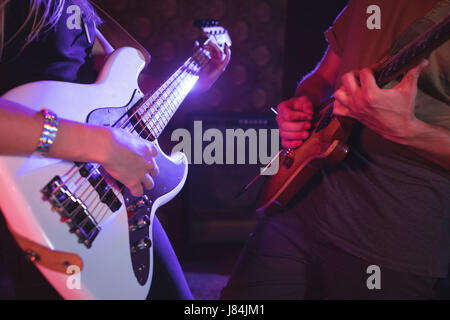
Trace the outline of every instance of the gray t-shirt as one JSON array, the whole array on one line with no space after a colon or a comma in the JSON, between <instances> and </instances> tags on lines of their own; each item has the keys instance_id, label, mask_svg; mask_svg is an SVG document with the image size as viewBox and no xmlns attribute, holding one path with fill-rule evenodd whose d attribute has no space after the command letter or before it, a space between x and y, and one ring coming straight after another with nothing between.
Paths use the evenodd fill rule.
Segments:
<instances>
[{"instance_id":1,"label":"gray t-shirt","mask_svg":"<svg viewBox=\"0 0 450 320\"><path fill-rule=\"evenodd\" d=\"M337 246L352 254L393 270L435 277L447 277L450 256L450 172L422 158L406 147L387 140L362 125L358 125L353 131L349 141L350 153L342 163L322 169L298 195L294 203L296 210L309 211L318 229ZM411 23L429 12L438 1L378 0L359 0L350 2L332 26L325 34L331 49L342 58L338 80L344 73L371 65L385 56L394 42ZM423 121L450 129L449 80L450 72L450 46L448 41L429 57L430 65L422 72L416 104L416 116ZM377 5L381 12L381 30L368 30L366 23L368 17L367 8L371 5Z\"/></svg>"}]
</instances>

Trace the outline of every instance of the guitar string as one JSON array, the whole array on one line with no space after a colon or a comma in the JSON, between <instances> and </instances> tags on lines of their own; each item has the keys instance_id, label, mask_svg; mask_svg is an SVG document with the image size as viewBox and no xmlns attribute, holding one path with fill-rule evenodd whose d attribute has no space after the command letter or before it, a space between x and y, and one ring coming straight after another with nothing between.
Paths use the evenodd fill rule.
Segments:
<instances>
[{"instance_id":1,"label":"guitar string","mask_svg":"<svg viewBox=\"0 0 450 320\"><path fill-rule=\"evenodd\" d=\"M145 123L141 120L135 124L130 130L139 136L141 136L144 131L148 129L149 134L145 137L142 138L147 139L151 136L155 136L154 130L149 129L147 123L152 122L158 119L155 112L152 112L152 114L145 122ZM161 95L162 97L157 97L159 98L152 102L152 106L148 107L146 111L152 111L152 108L157 107L156 109L158 110L163 107L163 103L161 103L161 98L165 95ZM176 88L173 88L172 83L165 91L166 94L168 90L172 90L168 94L172 96ZM105 196L102 196L96 206L92 209L93 215L98 206L102 201ZM135 131L138 125L142 125L142 130L139 132ZM104 217L108 210L105 212L98 221L102 221ZM161 117L163 118L168 119L167 115ZM122 187L119 192L120 192L124 189ZM96 218L100 216L100 215L96 215ZM177 79L180 79L179 74ZM176 82L177 80L172 81Z\"/></svg>"},{"instance_id":2,"label":"guitar string","mask_svg":"<svg viewBox=\"0 0 450 320\"><path fill-rule=\"evenodd\" d=\"M75 189L71 188L73 189L72 193L75 194L85 183L87 181L96 173L99 173L98 169L100 168L100 165L93 167L91 173L86 177L80 185L76 181L75 184ZM89 187L84 190L81 194L76 196L82 201L88 205L87 202L91 195L98 187L104 180L105 179L100 179L97 183L91 190L91 191L88 196L84 198L84 193L85 195L86 191L90 189ZM150 95L150 99L157 100L171 87L171 83L167 86L163 86L163 90L160 91L159 96L152 98ZM130 121L127 121L123 124L122 124L121 128L125 128L129 125ZM105 193L105 194L101 199L99 203L103 200L106 195L107 197L107 193ZM153 110L154 113L155 113L161 110ZM135 129L135 125L130 131L131 132ZM142 104L148 107L146 111L152 107L149 108L148 105ZM174 74L179 73L179 70ZM118 195L114 193L116 197ZM69 198L65 200L70 200ZM153 117L155 115L153 114L152 114ZM174 81L173 79L172 82ZM142 107L141 105L140 108ZM167 122L167 117L166 120Z\"/></svg>"},{"instance_id":3,"label":"guitar string","mask_svg":"<svg viewBox=\"0 0 450 320\"><path fill-rule=\"evenodd\" d=\"M115 193L113 188L109 189L100 199L97 203L95 203L96 195L94 191L97 189L104 180L103 176L96 184L92 189L88 187L82 191L82 193L76 196L84 203L90 207L95 206L91 211L91 216L98 220L100 224L103 219L110 209L106 203L105 205L105 214L101 215L102 211L101 206L98 213L96 213L98 206L103 203L103 199L109 195L111 189L115 197L118 195ZM77 192L93 174L99 173L101 177L101 173L99 171L100 166L93 166L91 173L82 183L77 185L77 189L73 193ZM161 95L171 87L168 86L161 90ZM88 203L89 198L90 200L91 195L94 195L94 200L93 198L92 203ZM85 198L86 191L88 191L91 190L91 191ZM99 219L100 215L102 217L100 221ZM167 118L163 116L161 118ZM131 131L135 129L133 127ZM151 111L155 112L154 110ZM159 98L161 97L156 97Z\"/></svg>"},{"instance_id":4,"label":"guitar string","mask_svg":"<svg viewBox=\"0 0 450 320\"><path fill-rule=\"evenodd\" d=\"M76 193L85 183L87 181L91 178L94 173L96 173L99 167L98 166L93 168L90 174L86 177L87 178L80 183L82 184L79 183L81 179L80 178L75 181L74 186L75 184L75 189L72 188L73 192L72 190L71 193L77 196L82 201L87 203L88 198L89 200L89 195L87 198L83 199L83 195L85 194L86 190L90 190L87 188L83 191L81 195L76 195L77 194ZM52 192L57 192L59 188L60 188L66 185L71 179L76 172L75 170L75 173L69 176L68 179L55 190ZM68 196L64 201L63 199L62 205L66 205L68 201L73 200L69 197ZM101 181L99 181L96 186L95 185L93 190L94 190L100 185ZM163 88L165 89L161 91L166 91L164 90L168 88ZM75 167L77 166L75 165L71 170ZM126 125L128 124L124 124L124 126Z\"/></svg>"},{"instance_id":5,"label":"guitar string","mask_svg":"<svg viewBox=\"0 0 450 320\"><path fill-rule=\"evenodd\" d=\"M173 82L178 82L172 89L170 95L173 94L180 100L179 105L187 95L187 93L180 94L179 89L180 91L180 83L182 86L185 82L186 78L194 76L198 76L198 75L201 70L209 61L208 59L203 56L203 62L199 62L194 59L186 65L183 71L185 76L181 80L181 77L177 77ZM139 137L148 127L149 121L153 118L149 118L144 124L142 130L138 133ZM162 101L158 100L154 102L160 104L159 108L163 107L167 100ZM197 64L199 69L192 73L191 66ZM100 224L104 218L107 213L109 208L107 207L105 212L100 219ZM172 115L178 107L172 104L171 111ZM120 193L123 191L124 187L122 187L119 192ZM169 100L168 102L169 104L174 103ZM151 136L147 135L147 139ZM117 197L114 201L116 201Z\"/></svg>"},{"instance_id":6,"label":"guitar string","mask_svg":"<svg viewBox=\"0 0 450 320\"><path fill-rule=\"evenodd\" d=\"M172 87L172 90L169 95L175 94L175 97L180 100L180 104L188 94L186 93L180 94L179 89L180 91L180 84L184 86L186 78L193 76L198 76L198 74L204 65L206 65L209 61L204 57L205 61L199 64L195 59L191 62L186 65L183 71L184 75L183 80L181 77L177 77L173 82L178 82L176 86ZM153 119L149 118L144 124L142 130L138 133L139 137L148 127L148 123ZM175 112L178 107L172 104L173 102L170 100L167 102L173 106L169 107L172 114ZM104 219L109 210L107 205L105 211L99 220L100 224ZM155 101L155 103L160 104L159 108L163 107L167 101L167 96L165 101L159 100ZM196 64L198 65L198 69L194 73L190 72L191 65L195 65ZM122 187L119 191L120 194L123 191L125 187ZM148 134L146 139L147 139L153 134ZM113 201L117 201L117 198ZM134 130L136 126L132 129ZM100 203L102 200L100 198Z\"/></svg>"},{"instance_id":7,"label":"guitar string","mask_svg":"<svg viewBox=\"0 0 450 320\"><path fill-rule=\"evenodd\" d=\"M126 128L130 123L132 117L138 112L140 108L144 106L148 107L148 106L144 104L142 104L127 120L120 128L121 129ZM166 91L166 90L170 88L170 84L164 88L163 89L160 93L158 97L152 99L159 99L161 95L163 95ZM85 180L88 180L95 172L95 170L93 170L91 174L87 176ZM79 186L75 185L76 188L71 192L75 193L81 186L82 185ZM177 70L177 72L172 76L169 79L173 77L178 72L179 74L179 70ZM69 182L67 180L65 183L60 186L61 187L65 185L65 184ZM156 123L155 123L156 120L152 122L153 127ZM153 112L157 113L161 110L156 110ZM130 131L131 133L134 129L134 126ZM147 108L144 112L148 111L149 108ZM151 94L150 96L150 100L152 98ZM159 89L155 91L157 91L161 89L160 87ZM167 117L165 120L168 121ZM58 189L54 190L56 192L57 190ZM95 168L95 169L99 169L97 168L99 167ZM148 96L149 95L145 96L148 97ZM173 79L172 82L174 81Z\"/></svg>"},{"instance_id":8,"label":"guitar string","mask_svg":"<svg viewBox=\"0 0 450 320\"><path fill-rule=\"evenodd\" d=\"M169 87L170 89L170 84L164 88L163 87L167 82L160 87L154 90L145 95L144 95L143 99L149 101L156 92L161 90L160 94L161 95L153 99L158 99ZM71 175L56 188L51 192L55 193L58 192L60 188L66 186L76 173L76 171ZM129 124L131 120L136 114L142 106L149 107L145 103L143 103L140 107L136 109L133 113L122 126L120 129L125 128ZM201 47L197 48L192 57L187 60L193 59L200 53ZM161 124L155 120L152 123L152 127L157 127ZM75 191L71 191L74 193L83 185L84 185L84 181L79 187L75 182ZM62 177L69 175L70 171L79 166L75 165ZM168 80L176 76L179 72L181 68L179 68ZM62 205L65 205L64 201L70 201L70 197L65 200L63 200ZM87 181L91 177L94 172L88 176L86 178ZM161 110L155 110L154 112L156 113ZM147 112L148 108L144 111ZM162 128L158 129L162 131ZM167 117L165 120L168 121ZM153 107L152 104L150 107Z\"/></svg>"},{"instance_id":9,"label":"guitar string","mask_svg":"<svg viewBox=\"0 0 450 320\"><path fill-rule=\"evenodd\" d=\"M202 53L201 50L203 48L198 48L191 58L189 58L183 65L183 66L178 69L168 80L170 80L170 78L174 77L174 79L161 93L158 97L159 98L162 96L171 85L174 81L176 81L178 76L175 76L176 73L181 71L185 65L190 59L193 62L189 62L187 66L189 66L193 63L195 62L195 57L196 55L200 55ZM139 109L143 106L145 106L145 102L144 104L135 110L134 112L127 120L121 128L123 128L128 125L133 117L138 113ZM152 125L158 124L160 123L156 120L154 121L157 123L152 123ZM162 88L159 88L155 91L157 92ZM159 130L161 130L162 132L163 128L161 126ZM148 98L152 98L151 94ZM165 120L169 120L171 119L167 119Z\"/></svg>"},{"instance_id":10,"label":"guitar string","mask_svg":"<svg viewBox=\"0 0 450 320\"><path fill-rule=\"evenodd\" d=\"M159 127L154 125L160 123L160 118L167 122L170 120L167 113L164 113L165 110L163 109L164 103L160 100L162 96L166 95L168 90L172 89L169 95L173 93L174 91L179 89L179 87L172 88L174 82L178 81L180 84L184 79L180 81L180 77L184 71L187 77L189 70L193 63L197 63L194 57L200 53L201 48L199 48L197 52L189 59L185 63L171 78L173 78L172 82L162 89L160 87L156 92L161 91L157 97L152 97L150 94L150 98L138 108L134 112L120 128L126 128L131 122L131 118L144 106L148 108L143 112L145 113L149 111L153 113L151 115L144 124L143 128L139 134L140 135L147 129L151 133L147 135L147 140L151 135L156 136L160 134L160 132L156 133L147 126L148 122L152 124L153 128L156 127L156 129L162 131ZM82 197L89 188L86 188L80 197L83 202L88 200L90 196L97 187L105 180L103 176L92 190L90 194L83 201ZM92 173L79 185L77 187L74 193L79 190L79 189L95 172L99 172L98 170L100 166L98 166L92 169ZM139 117L137 122L132 128L129 132L133 132L138 125L143 122ZM103 199L109 194L105 193L95 207L94 211L103 200ZM154 109L155 103L158 104L159 102L158 108ZM205 62L201 64L200 69L204 66ZM123 191L124 187L122 187L119 192ZM149 106L147 102L152 101ZM117 194L113 191L114 194L117 198ZM108 210L110 208L105 204ZM159 118L154 116L161 116ZM203 54L201 55L205 58ZM175 110L171 110L172 112Z\"/></svg>"}]
</instances>

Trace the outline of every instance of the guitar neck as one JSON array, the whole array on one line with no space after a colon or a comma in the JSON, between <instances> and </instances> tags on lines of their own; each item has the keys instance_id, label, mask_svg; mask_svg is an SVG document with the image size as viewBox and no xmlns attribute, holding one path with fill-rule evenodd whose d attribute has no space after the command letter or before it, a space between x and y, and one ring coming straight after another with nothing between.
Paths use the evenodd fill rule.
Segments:
<instances>
[{"instance_id":1,"label":"guitar neck","mask_svg":"<svg viewBox=\"0 0 450 320\"><path fill-rule=\"evenodd\" d=\"M402 49L384 62L373 72L378 85L382 87L419 63L421 59L427 57L430 53L436 49L450 38L450 14L448 16L432 27L414 41Z\"/></svg>"},{"instance_id":2,"label":"guitar neck","mask_svg":"<svg viewBox=\"0 0 450 320\"><path fill-rule=\"evenodd\" d=\"M450 38L450 14L432 27L414 41L402 49L397 53L380 64L373 72L378 86L382 87L398 77L420 62L424 58L444 43ZM333 103L336 98L332 97L322 103L319 109L320 111L316 118L318 121L315 131L318 132L326 128L333 118ZM346 117L344 118L340 117L342 125L350 129L355 121L351 118Z\"/></svg>"},{"instance_id":3,"label":"guitar neck","mask_svg":"<svg viewBox=\"0 0 450 320\"><path fill-rule=\"evenodd\" d=\"M203 48L198 48L193 56L186 60L184 64L175 72L158 88L145 96L136 111L140 118L150 132L152 138L157 139L160 135L181 104L189 93L198 80L200 71L206 66L209 60Z\"/></svg>"}]
</instances>

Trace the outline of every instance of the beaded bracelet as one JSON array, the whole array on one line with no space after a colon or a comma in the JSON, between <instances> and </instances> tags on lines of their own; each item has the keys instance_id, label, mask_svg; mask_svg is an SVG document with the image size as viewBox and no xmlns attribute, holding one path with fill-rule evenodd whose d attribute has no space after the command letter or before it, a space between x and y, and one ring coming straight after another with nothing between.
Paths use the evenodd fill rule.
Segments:
<instances>
[{"instance_id":1,"label":"beaded bracelet","mask_svg":"<svg viewBox=\"0 0 450 320\"><path fill-rule=\"evenodd\" d=\"M48 109L44 108L40 110L44 117L44 124L42 133L36 150L41 156L45 156L49 151L51 146L54 142L58 129L58 119L55 113Z\"/></svg>"}]
</instances>

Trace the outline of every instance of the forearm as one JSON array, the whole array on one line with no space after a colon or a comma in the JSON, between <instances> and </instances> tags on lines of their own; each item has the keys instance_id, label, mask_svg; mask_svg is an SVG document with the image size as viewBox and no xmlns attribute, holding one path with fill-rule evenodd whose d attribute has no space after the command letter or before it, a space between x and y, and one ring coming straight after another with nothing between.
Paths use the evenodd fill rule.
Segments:
<instances>
[{"instance_id":1,"label":"forearm","mask_svg":"<svg viewBox=\"0 0 450 320\"><path fill-rule=\"evenodd\" d=\"M318 74L313 72L302 80L299 84L295 92L295 97L306 96L310 99L314 106L317 107L333 93L333 88L330 83Z\"/></svg>"},{"instance_id":2,"label":"forearm","mask_svg":"<svg viewBox=\"0 0 450 320\"><path fill-rule=\"evenodd\" d=\"M322 59L315 69L301 81L298 85L295 93L295 97L306 96L313 104L315 108L319 108L322 103L326 100L334 93L335 85L341 62L340 57L335 54L329 47L325 53Z\"/></svg>"},{"instance_id":3,"label":"forearm","mask_svg":"<svg viewBox=\"0 0 450 320\"><path fill-rule=\"evenodd\" d=\"M112 177L126 186L135 197L140 197L143 193L143 188L150 190L154 185L153 178L159 173L155 160L157 149L153 144L124 130L91 125L72 121L59 118L59 125L55 140L46 156L71 161L99 163ZM5 100L0 98L0 155L14 155L25 156L30 155L35 151L43 129L43 115L22 105Z\"/></svg>"},{"instance_id":4,"label":"forearm","mask_svg":"<svg viewBox=\"0 0 450 320\"><path fill-rule=\"evenodd\" d=\"M42 114L24 106L4 99L0 99L0 154L5 155L15 155L26 156L31 154L35 151L42 133L44 120ZM57 135L48 155L50 157L83 162L87 161L98 162L102 161L106 147L108 131L103 128L80 123L63 119L59 119L59 126Z\"/></svg>"},{"instance_id":5,"label":"forearm","mask_svg":"<svg viewBox=\"0 0 450 320\"><path fill-rule=\"evenodd\" d=\"M411 132L408 138L403 141L402 143L411 147L416 153L424 158L433 162L446 169L450 170L450 130L437 126L432 125L416 119L411 127Z\"/></svg>"}]
</instances>

